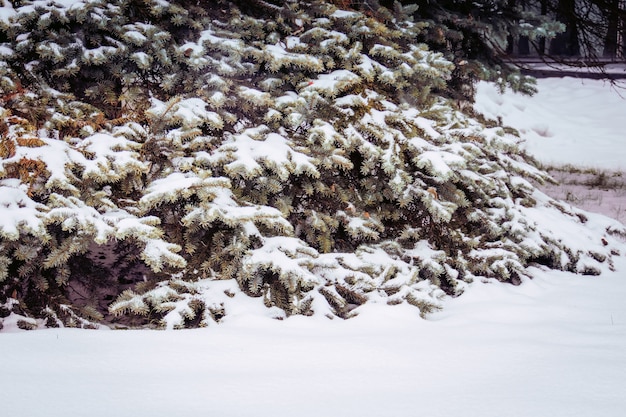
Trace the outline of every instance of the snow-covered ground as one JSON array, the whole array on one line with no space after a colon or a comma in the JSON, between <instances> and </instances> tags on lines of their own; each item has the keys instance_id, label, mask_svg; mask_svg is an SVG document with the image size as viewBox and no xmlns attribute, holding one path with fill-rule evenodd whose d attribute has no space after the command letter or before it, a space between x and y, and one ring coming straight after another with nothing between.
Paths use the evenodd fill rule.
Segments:
<instances>
[{"instance_id":1,"label":"snow-covered ground","mask_svg":"<svg viewBox=\"0 0 626 417\"><path fill-rule=\"evenodd\" d=\"M481 83L478 87L478 98L475 108L489 118L496 120L500 117L504 125L514 126L524 137L526 149L547 165L563 165L570 164L587 168L596 168L613 170L626 168L626 136L623 125L626 114L626 80L618 81L615 85L599 80L565 78L538 79L538 93L531 97L507 92L502 96L493 84Z\"/></svg>"},{"instance_id":2,"label":"snow-covered ground","mask_svg":"<svg viewBox=\"0 0 626 417\"><path fill-rule=\"evenodd\" d=\"M538 79L539 92L533 98L508 92L502 96L493 84L481 83L478 87L478 100L475 108L491 119L501 120L504 125L514 126L525 137L524 147L548 168L559 184L546 184L542 189L553 197L564 200L583 209L606 215L626 223L626 135L621 122L626 116L626 80L621 80L613 84L604 81L568 78ZM573 172L569 165L581 170L581 172Z\"/></svg>"},{"instance_id":3,"label":"snow-covered ground","mask_svg":"<svg viewBox=\"0 0 626 417\"><path fill-rule=\"evenodd\" d=\"M475 282L460 298L447 300L444 310L421 320L415 307L367 304L356 318L344 321L316 317L293 317L280 322L259 316L229 314L223 324L192 331L99 331L52 329L24 333L7 324L0 336L0 416L24 417L175 416L194 414L205 416L394 416L499 416L586 416L622 417L626 409L626 261L626 242L612 272L607 267L599 277L589 277L538 269L518 287L496 283ZM528 149L543 162L623 169L626 163L623 128L626 102L603 82L551 79L539 81L540 94L530 98L508 94L500 97L489 86L481 85L477 107L519 129L528 140Z\"/></svg>"}]
</instances>

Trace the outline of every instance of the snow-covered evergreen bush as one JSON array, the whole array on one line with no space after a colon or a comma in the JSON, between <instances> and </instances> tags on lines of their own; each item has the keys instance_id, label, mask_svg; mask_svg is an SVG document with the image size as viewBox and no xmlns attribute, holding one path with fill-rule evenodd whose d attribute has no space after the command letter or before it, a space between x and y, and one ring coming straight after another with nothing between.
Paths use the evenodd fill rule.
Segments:
<instances>
[{"instance_id":1,"label":"snow-covered evergreen bush","mask_svg":"<svg viewBox=\"0 0 626 417\"><path fill-rule=\"evenodd\" d=\"M615 254L612 235L626 232L621 224L609 222L589 229L584 215L541 194L528 180L549 181L517 147L518 137L498 125L462 111L441 95L456 66L418 41L427 24L413 21L401 6L384 15L344 9L325 1L278 4L255 0L255 8L220 0L200 8L197 2L152 0L80 1L5 1L0 22L0 102L2 115L0 155L0 313L23 315L24 326L91 326L99 322L174 328L208 325L237 310L247 295L262 301L275 318L296 314L351 317L358 306L368 302L415 305L423 315L437 308L444 295L458 296L472 279L488 277L517 284L530 264L592 274ZM577 240L563 235L557 223L569 224Z\"/></svg>"}]
</instances>

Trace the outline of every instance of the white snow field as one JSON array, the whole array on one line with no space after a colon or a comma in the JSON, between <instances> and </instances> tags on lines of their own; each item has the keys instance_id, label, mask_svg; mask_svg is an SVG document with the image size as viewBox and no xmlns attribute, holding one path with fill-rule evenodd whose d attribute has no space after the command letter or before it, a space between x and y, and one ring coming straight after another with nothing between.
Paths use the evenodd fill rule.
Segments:
<instances>
[{"instance_id":1,"label":"white snow field","mask_svg":"<svg viewBox=\"0 0 626 417\"><path fill-rule=\"evenodd\" d=\"M622 123L626 115L626 80L617 81L613 86L609 81L567 78L538 79L538 93L531 97L515 94L509 91L502 96L493 84L483 83L478 84L478 100L474 108L493 120L500 117L504 125L514 126L524 137L526 149L546 165L574 165L583 168L626 169L626 137Z\"/></svg>"},{"instance_id":2,"label":"white snow field","mask_svg":"<svg viewBox=\"0 0 626 417\"><path fill-rule=\"evenodd\" d=\"M445 301L443 310L422 320L413 306L363 305L357 318L345 321L314 317L293 317L280 321L260 315L230 313L221 324L198 330L168 331L103 331L53 329L25 332L6 321L0 336L0 417L127 417L196 416L405 417L425 416L442 417L543 417L623 417L626 413L626 241L615 259L615 273L607 266L600 276L591 277L531 268L533 279L525 278L520 286L475 281L462 296ZM539 80L540 93L531 99L511 94L500 96L489 86L481 85L477 107L518 128L528 139L528 149L542 161L600 166L624 167L626 152L623 129L626 103L603 81Z\"/></svg>"}]
</instances>

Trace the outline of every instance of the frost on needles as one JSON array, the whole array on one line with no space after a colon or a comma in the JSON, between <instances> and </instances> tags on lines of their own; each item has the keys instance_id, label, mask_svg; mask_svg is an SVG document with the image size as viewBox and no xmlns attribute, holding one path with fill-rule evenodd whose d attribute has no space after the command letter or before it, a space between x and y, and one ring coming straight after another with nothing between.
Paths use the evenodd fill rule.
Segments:
<instances>
[{"instance_id":1,"label":"frost on needles","mask_svg":"<svg viewBox=\"0 0 626 417\"><path fill-rule=\"evenodd\" d=\"M220 0L202 8L194 1L121 0L47 1L4 2L0 16L0 113L0 317L17 314L20 327L115 325L177 328L203 326L218 322L251 299L264 304L266 313L277 319L296 314L349 318L365 303L413 304L421 315L438 308L443 297L460 295L471 280L491 278L516 284L532 264L593 275L616 254L614 235L626 233L622 225L603 218L592 229L585 214L543 195L529 182L551 180L517 148L517 135L460 107L444 93L455 69L454 62L419 41L429 24L411 19L412 8L378 9L377 13L343 9L326 0L284 4L256 1L257 8Z\"/></svg>"}]
</instances>

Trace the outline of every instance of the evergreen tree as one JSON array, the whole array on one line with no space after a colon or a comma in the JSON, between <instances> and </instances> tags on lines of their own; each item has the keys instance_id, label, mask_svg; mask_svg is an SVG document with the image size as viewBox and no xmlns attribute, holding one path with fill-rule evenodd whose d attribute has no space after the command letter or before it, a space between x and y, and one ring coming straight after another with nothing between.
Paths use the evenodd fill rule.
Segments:
<instances>
[{"instance_id":1,"label":"evergreen tree","mask_svg":"<svg viewBox=\"0 0 626 417\"><path fill-rule=\"evenodd\" d=\"M402 0L403 4L417 3L418 7L414 13L418 20L429 22L429 26L421 38L431 49L444 53L445 57L456 64L447 91L449 96L472 101L473 93L473 83L479 79L498 83L503 88L509 88L526 93L534 93L534 82L532 78L521 75L518 67L509 61L509 49L513 41L520 38L534 42L551 38L560 33L565 28L559 23L542 14L540 9L528 6L525 1L504 0L474 1L442 0ZM380 3L392 8L395 0L385 0Z\"/></svg>"},{"instance_id":2,"label":"evergreen tree","mask_svg":"<svg viewBox=\"0 0 626 417\"><path fill-rule=\"evenodd\" d=\"M199 8L196 2L152 0L87 1L78 2L24 1L4 6L0 30L0 102L3 119L0 152L0 311L21 315L24 329L39 326L92 326L98 322L165 327L206 326L230 313L246 294L263 301L271 315L318 314L348 318L363 302L412 303L423 315L437 308L442 297L459 295L471 280L489 278L518 284L530 263L595 275L598 263L611 262L614 233L626 233L620 224L606 222L606 246L586 229L584 215L543 195L527 180L550 181L517 146L515 133L468 111L464 114L449 97L452 89L471 88L472 79L457 76L460 63L422 42L431 35L433 21L414 20L414 7L356 9L343 2L214 2ZM538 210L579 229L585 245L572 247Z\"/></svg>"}]
</instances>

